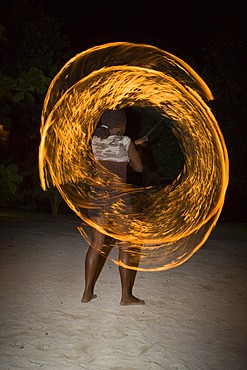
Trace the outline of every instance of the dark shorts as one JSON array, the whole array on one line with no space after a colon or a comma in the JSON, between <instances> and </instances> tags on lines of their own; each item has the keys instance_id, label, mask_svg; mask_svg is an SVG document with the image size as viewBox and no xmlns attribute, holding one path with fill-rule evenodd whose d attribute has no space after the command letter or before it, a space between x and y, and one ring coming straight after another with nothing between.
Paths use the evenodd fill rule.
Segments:
<instances>
[{"instance_id":1,"label":"dark shorts","mask_svg":"<svg viewBox=\"0 0 247 370\"><path fill-rule=\"evenodd\" d=\"M88 215L90 219L100 218L108 220L114 219L118 214L124 215L128 215L131 211L132 206L131 203L131 195L124 193L120 193L114 190L110 189L104 190L98 187L92 186L90 190L89 198L89 202Z\"/></svg>"}]
</instances>

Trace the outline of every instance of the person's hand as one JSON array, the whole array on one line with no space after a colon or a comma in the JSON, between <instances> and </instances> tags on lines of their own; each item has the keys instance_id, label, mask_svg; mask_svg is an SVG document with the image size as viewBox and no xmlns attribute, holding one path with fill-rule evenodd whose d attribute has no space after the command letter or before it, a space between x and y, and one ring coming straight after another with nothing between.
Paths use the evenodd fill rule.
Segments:
<instances>
[{"instance_id":1,"label":"person's hand","mask_svg":"<svg viewBox=\"0 0 247 370\"><path fill-rule=\"evenodd\" d=\"M143 137L138 139L134 141L135 145L142 145L146 142L148 141L148 136L143 136Z\"/></svg>"}]
</instances>

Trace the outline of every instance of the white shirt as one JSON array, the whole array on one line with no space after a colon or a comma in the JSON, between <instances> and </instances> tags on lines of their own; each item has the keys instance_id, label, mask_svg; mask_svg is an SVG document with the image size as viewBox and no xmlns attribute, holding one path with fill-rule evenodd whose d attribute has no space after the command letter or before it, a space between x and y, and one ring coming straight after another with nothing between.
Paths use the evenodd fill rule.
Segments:
<instances>
[{"instance_id":1,"label":"white shirt","mask_svg":"<svg viewBox=\"0 0 247 370\"><path fill-rule=\"evenodd\" d=\"M101 161L125 162L129 162L130 160L128 153L129 148L131 140L128 136L110 135L107 139L102 139L96 136L93 136L92 141L92 148L95 159Z\"/></svg>"}]
</instances>

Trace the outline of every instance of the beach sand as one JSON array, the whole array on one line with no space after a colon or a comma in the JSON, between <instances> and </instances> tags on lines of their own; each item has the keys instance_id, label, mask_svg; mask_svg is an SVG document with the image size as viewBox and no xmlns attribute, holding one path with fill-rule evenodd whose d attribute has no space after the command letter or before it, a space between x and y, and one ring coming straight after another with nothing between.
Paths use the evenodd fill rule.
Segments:
<instances>
[{"instance_id":1,"label":"beach sand","mask_svg":"<svg viewBox=\"0 0 247 370\"><path fill-rule=\"evenodd\" d=\"M0 319L1 349L0 369L43 369L134 370L175 370L247 370L247 224L218 224L206 243L189 261L174 269L157 273L138 272L135 285L134 294L146 301L146 306L120 306L120 281L117 267L111 260L107 261L96 287L98 298L85 305L80 302L84 283L84 262L87 246L77 229L81 222L75 215L54 216L47 214L32 214L6 210L1 210L0 215L1 249L0 270Z\"/></svg>"}]
</instances>

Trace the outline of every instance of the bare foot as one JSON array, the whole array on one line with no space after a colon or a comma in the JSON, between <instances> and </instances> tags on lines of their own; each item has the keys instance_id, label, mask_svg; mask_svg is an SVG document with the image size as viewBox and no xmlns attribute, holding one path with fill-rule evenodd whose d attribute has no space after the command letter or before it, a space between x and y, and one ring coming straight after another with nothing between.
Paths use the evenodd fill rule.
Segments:
<instances>
[{"instance_id":1,"label":"bare foot","mask_svg":"<svg viewBox=\"0 0 247 370\"><path fill-rule=\"evenodd\" d=\"M97 298L97 295L96 294L92 294L88 296L84 295L83 296L81 300L82 303L87 303L91 301L93 299Z\"/></svg>"},{"instance_id":2,"label":"bare foot","mask_svg":"<svg viewBox=\"0 0 247 370\"><path fill-rule=\"evenodd\" d=\"M122 299L120 303L120 305L124 306L133 305L145 305L145 301L138 298L132 295L132 296L127 297L126 299Z\"/></svg>"}]
</instances>

